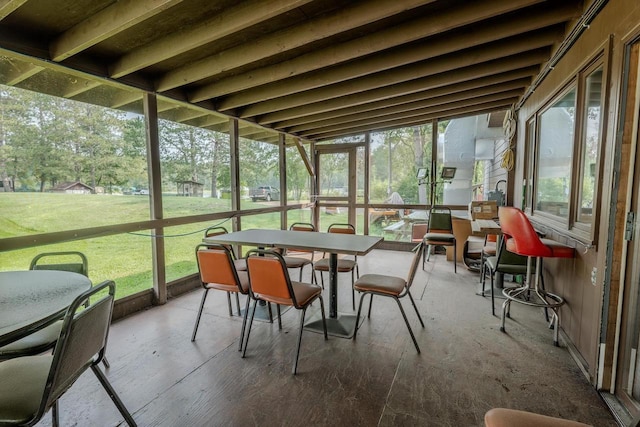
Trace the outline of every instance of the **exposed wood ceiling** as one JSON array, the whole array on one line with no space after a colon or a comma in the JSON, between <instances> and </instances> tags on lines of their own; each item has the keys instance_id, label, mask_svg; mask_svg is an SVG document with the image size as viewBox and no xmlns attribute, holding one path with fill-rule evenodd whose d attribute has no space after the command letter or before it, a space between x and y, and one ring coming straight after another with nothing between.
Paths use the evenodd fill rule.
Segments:
<instances>
[{"instance_id":1,"label":"exposed wood ceiling","mask_svg":"<svg viewBox=\"0 0 640 427\"><path fill-rule=\"evenodd\" d=\"M244 119L242 128L260 126L313 140L337 138L362 132L420 124L429 120L484 113L507 108L519 99L585 10L582 1L502 0L365 0L232 0L5 0L0 2L0 83L130 111L141 111L142 91L158 92L161 118L224 131L230 116Z\"/></svg>"}]
</instances>

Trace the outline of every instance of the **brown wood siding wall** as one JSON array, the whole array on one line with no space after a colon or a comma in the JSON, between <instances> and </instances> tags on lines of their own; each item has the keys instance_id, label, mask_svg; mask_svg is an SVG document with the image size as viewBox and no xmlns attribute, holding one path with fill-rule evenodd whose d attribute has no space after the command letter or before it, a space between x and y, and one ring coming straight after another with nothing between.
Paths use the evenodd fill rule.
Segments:
<instances>
[{"instance_id":1,"label":"brown wood siding wall","mask_svg":"<svg viewBox=\"0 0 640 427\"><path fill-rule=\"evenodd\" d=\"M607 120L604 138L603 163L600 223L596 247L588 248L565 236L567 231L559 231L548 227L548 222L538 221L548 232L549 237L576 247L576 256L574 260L546 260L544 265L547 288L565 297L567 303L561 310L562 328L567 338L578 353L578 358L594 384L597 377L601 319L604 289L604 272L607 264L606 248L613 177L612 173L616 135L616 127L618 123L624 49L624 40L640 28L640 3L636 0L610 0L601 12L553 70L529 98L518 112L518 131L516 151L516 167L513 183L513 199L508 203L519 206L514 200L522 200L523 164L526 122L571 80L580 69L612 40L610 55ZM615 309L619 280L615 273L611 285L610 301L605 302ZM609 264L613 266L619 265L620 251L616 249L613 260ZM596 285L591 284L591 273L596 270Z\"/></svg>"}]
</instances>

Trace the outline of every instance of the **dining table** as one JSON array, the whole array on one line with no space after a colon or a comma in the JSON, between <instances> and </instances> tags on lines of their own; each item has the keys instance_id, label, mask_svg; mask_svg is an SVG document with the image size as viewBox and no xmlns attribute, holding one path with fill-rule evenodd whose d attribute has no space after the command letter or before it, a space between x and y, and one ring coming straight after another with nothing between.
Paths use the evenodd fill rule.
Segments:
<instances>
[{"instance_id":1,"label":"dining table","mask_svg":"<svg viewBox=\"0 0 640 427\"><path fill-rule=\"evenodd\" d=\"M205 238L204 243L212 243L255 246L261 248L273 247L287 249L297 249L324 252L329 254L329 315L326 319L328 333L335 337L352 338L356 327L356 315L338 312L338 294L337 290L338 278L337 266L339 254L364 256L368 253L382 241L382 237L349 234L316 232L304 232L288 230L262 229L249 229ZM321 332L322 328L321 319L312 319L304 327L311 330Z\"/></svg>"},{"instance_id":2,"label":"dining table","mask_svg":"<svg viewBox=\"0 0 640 427\"><path fill-rule=\"evenodd\" d=\"M92 287L91 281L84 275L72 272L52 270L27 270L23 271L0 271L0 347L22 338L47 326L62 318L75 298Z\"/></svg>"}]
</instances>

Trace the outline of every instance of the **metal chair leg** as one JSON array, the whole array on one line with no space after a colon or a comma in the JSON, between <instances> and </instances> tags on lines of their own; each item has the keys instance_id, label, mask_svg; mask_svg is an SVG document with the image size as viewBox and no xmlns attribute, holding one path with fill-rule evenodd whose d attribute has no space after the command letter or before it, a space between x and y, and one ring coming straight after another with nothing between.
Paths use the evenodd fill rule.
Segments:
<instances>
[{"instance_id":1,"label":"metal chair leg","mask_svg":"<svg viewBox=\"0 0 640 427\"><path fill-rule=\"evenodd\" d=\"M297 371L298 360L300 351L302 335L306 311L306 307L301 310L301 311L298 340L294 364L293 371L292 370L293 375L296 375Z\"/></svg>"},{"instance_id":2,"label":"metal chair leg","mask_svg":"<svg viewBox=\"0 0 640 427\"><path fill-rule=\"evenodd\" d=\"M491 305L492 315L495 316L494 297L494 277L495 273L492 271L490 271L490 276L491 296Z\"/></svg>"},{"instance_id":3,"label":"metal chair leg","mask_svg":"<svg viewBox=\"0 0 640 427\"><path fill-rule=\"evenodd\" d=\"M231 297L231 293L229 292L227 292L228 308L229 312L229 316L232 317L233 315L232 308Z\"/></svg>"},{"instance_id":4,"label":"metal chair leg","mask_svg":"<svg viewBox=\"0 0 640 427\"><path fill-rule=\"evenodd\" d=\"M324 304L323 299L321 294L319 297L321 308L321 314L323 323L323 327L324 335L325 340L328 340L328 335L326 321L325 315Z\"/></svg>"},{"instance_id":5,"label":"metal chair leg","mask_svg":"<svg viewBox=\"0 0 640 427\"><path fill-rule=\"evenodd\" d=\"M414 300L411 293L408 290L407 293L414 308L418 318L423 328L425 327L423 320L418 310Z\"/></svg>"},{"instance_id":6,"label":"metal chair leg","mask_svg":"<svg viewBox=\"0 0 640 427\"><path fill-rule=\"evenodd\" d=\"M357 332L359 328L358 325L359 325L359 321L362 305L366 293L362 293L361 296L357 313L356 320L356 326L354 332L353 339L356 340Z\"/></svg>"},{"instance_id":7,"label":"metal chair leg","mask_svg":"<svg viewBox=\"0 0 640 427\"><path fill-rule=\"evenodd\" d=\"M91 368L98 379L107 392L110 397L125 420L129 426L133 427L137 425L133 418L117 394L104 374L97 365L91 365Z\"/></svg>"},{"instance_id":8,"label":"metal chair leg","mask_svg":"<svg viewBox=\"0 0 640 427\"><path fill-rule=\"evenodd\" d=\"M455 239L454 242L453 249L454 247L453 255L454 269L454 273L457 273L457 247Z\"/></svg>"},{"instance_id":9,"label":"metal chair leg","mask_svg":"<svg viewBox=\"0 0 640 427\"><path fill-rule=\"evenodd\" d=\"M192 343L195 340L197 331L201 317L203 309L208 292L209 289L205 289L205 290L202 297L201 302L199 309L194 327L194 328L191 339Z\"/></svg>"},{"instance_id":10,"label":"metal chair leg","mask_svg":"<svg viewBox=\"0 0 640 427\"><path fill-rule=\"evenodd\" d=\"M352 309L355 310L355 294L354 285L355 281L354 276L354 271L352 268L351 272L352 280L352 284L351 288L352 292Z\"/></svg>"},{"instance_id":11,"label":"metal chair leg","mask_svg":"<svg viewBox=\"0 0 640 427\"><path fill-rule=\"evenodd\" d=\"M59 413L58 402L57 400L53 402L52 409L52 426L55 427L59 427Z\"/></svg>"},{"instance_id":12,"label":"metal chair leg","mask_svg":"<svg viewBox=\"0 0 640 427\"><path fill-rule=\"evenodd\" d=\"M102 362L105 367L105 368L109 369L110 368L110 364L105 356L103 354Z\"/></svg>"},{"instance_id":13,"label":"metal chair leg","mask_svg":"<svg viewBox=\"0 0 640 427\"><path fill-rule=\"evenodd\" d=\"M399 307L406 324L414 344L417 351L419 353L421 352L418 344L413 332L411 328L407 317L400 301L397 297L394 297Z\"/></svg>"},{"instance_id":14,"label":"metal chair leg","mask_svg":"<svg viewBox=\"0 0 640 427\"><path fill-rule=\"evenodd\" d=\"M245 310L245 312L243 318L243 322L241 332L241 334L238 351L242 351L243 345L244 336L246 327L247 318L249 310L250 301L250 297L248 294L246 297Z\"/></svg>"},{"instance_id":15,"label":"metal chair leg","mask_svg":"<svg viewBox=\"0 0 640 427\"><path fill-rule=\"evenodd\" d=\"M372 307L373 293L372 293L370 297L370 301L368 313L368 318L370 318L371 314Z\"/></svg>"},{"instance_id":16,"label":"metal chair leg","mask_svg":"<svg viewBox=\"0 0 640 427\"><path fill-rule=\"evenodd\" d=\"M276 304L276 309L278 318L278 322L279 330L282 330L281 312L280 306L279 304Z\"/></svg>"},{"instance_id":17,"label":"metal chair leg","mask_svg":"<svg viewBox=\"0 0 640 427\"><path fill-rule=\"evenodd\" d=\"M240 310L239 292L233 292L235 293L236 301L237 314L239 317L242 316L241 309Z\"/></svg>"},{"instance_id":18,"label":"metal chair leg","mask_svg":"<svg viewBox=\"0 0 640 427\"><path fill-rule=\"evenodd\" d=\"M246 336L244 346L242 353L242 358L246 357L245 356L248 345L249 338L253 320L258 302L258 300L255 300L252 311L250 319L248 328L246 332Z\"/></svg>"}]
</instances>

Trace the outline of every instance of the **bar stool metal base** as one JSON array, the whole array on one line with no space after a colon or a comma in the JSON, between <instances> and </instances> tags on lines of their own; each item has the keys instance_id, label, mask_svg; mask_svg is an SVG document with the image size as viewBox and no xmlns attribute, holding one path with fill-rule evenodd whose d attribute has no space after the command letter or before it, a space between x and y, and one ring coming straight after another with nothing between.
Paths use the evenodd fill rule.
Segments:
<instances>
[{"instance_id":1,"label":"bar stool metal base","mask_svg":"<svg viewBox=\"0 0 640 427\"><path fill-rule=\"evenodd\" d=\"M554 329L554 345L559 347L559 315L558 310L565 302L563 298L553 293L547 292L539 287L541 275L541 263L539 258L536 263L535 284L532 288L529 284L531 275L530 268L531 257L528 264L529 269L527 276L526 284L520 287L512 288L503 288L502 293L506 299L502 306L502 313L500 331L505 333L505 319L510 316L510 308L511 302L516 302L525 305L547 309L551 309L553 312L549 324L549 328Z\"/></svg>"}]
</instances>

